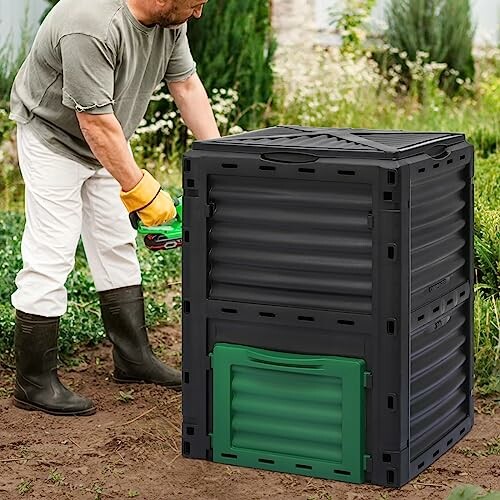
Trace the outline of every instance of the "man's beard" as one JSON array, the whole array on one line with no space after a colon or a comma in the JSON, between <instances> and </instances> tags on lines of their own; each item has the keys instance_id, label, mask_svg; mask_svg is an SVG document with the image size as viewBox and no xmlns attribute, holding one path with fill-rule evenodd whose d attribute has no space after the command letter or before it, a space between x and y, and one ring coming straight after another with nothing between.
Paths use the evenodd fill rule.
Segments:
<instances>
[{"instance_id":1,"label":"man's beard","mask_svg":"<svg viewBox=\"0 0 500 500\"><path fill-rule=\"evenodd\" d=\"M181 19L173 14L167 15L161 15L159 19L156 24L163 28L170 29L174 29L178 28L186 22L193 18L193 15L186 19Z\"/></svg>"}]
</instances>

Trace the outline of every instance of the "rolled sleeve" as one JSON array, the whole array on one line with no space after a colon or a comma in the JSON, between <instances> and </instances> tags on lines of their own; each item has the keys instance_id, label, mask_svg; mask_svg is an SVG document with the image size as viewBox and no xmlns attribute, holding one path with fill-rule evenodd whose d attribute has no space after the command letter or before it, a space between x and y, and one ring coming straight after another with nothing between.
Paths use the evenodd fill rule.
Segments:
<instances>
[{"instance_id":1,"label":"rolled sleeve","mask_svg":"<svg viewBox=\"0 0 500 500\"><path fill-rule=\"evenodd\" d=\"M110 49L103 43L92 36L81 34L71 34L63 37L60 41L62 65L63 88L62 104L78 112L83 112L93 114L113 114L114 94L114 58Z\"/></svg>"},{"instance_id":2,"label":"rolled sleeve","mask_svg":"<svg viewBox=\"0 0 500 500\"><path fill-rule=\"evenodd\" d=\"M185 80L196 73L196 64L192 56L187 35L187 22L180 29L180 33L175 43L173 51L169 60L165 77L167 83Z\"/></svg>"}]
</instances>

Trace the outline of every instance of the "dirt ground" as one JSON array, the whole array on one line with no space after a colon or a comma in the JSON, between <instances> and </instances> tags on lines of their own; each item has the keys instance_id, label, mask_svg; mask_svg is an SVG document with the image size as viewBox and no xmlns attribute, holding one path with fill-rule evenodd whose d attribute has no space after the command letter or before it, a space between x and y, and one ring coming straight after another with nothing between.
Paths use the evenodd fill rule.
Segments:
<instances>
[{"instance_id":1,"label":"dirt ground","mask_svg":"<svg viewBox=\"0 0 500 500\"><path fill-rule=\"evenodd\" d=\"M153 500L177 498L186 499L219 499L244 500L269 498L316 500L339 499L444 499L455 486L463 484L476 484L487 490L500 489L500 418L497 399L481 400L477 402L475 427L469 435L425 472L399 491L367 485L357 485L184 459L180 454L181 394L166 389L141 385L125 386L117 385L110 380L111 363L109 346L100 346L82 353L87 360L75 369L63 371L61 378L73 389L93 398L99 409L95 416L83 418L64 418L16 409L10 403L13 371L0 367L0 499L84 499L97 500L135 498ZM153 332L154 344L164 346L156 351L160 357L178 366L180 362L180 334L178 329L164 328Z\"/></svg>"}]
</instances>

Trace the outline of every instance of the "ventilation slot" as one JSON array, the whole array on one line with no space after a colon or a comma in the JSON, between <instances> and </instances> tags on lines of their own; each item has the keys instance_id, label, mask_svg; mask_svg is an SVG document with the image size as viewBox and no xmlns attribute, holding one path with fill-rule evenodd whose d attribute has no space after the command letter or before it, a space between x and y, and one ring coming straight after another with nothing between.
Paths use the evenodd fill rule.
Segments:
<instances>
[{"instance_id":1,"label":"ventilation slot","mask_svg":"<svg viewBox=\"0 0 500 500\"><path fill-rule=\"evenodd\" d=\"M298 316L298 320L303 321L311 321L309 322L315 321L314 317L302 316Z\"/></svg>"},{"instance_id":2,"label":"ventilation slot","mask_svg":"<svg viewBox=\"0 0 500 500\"><path fill-rule=\"evenodd\" d=\"M312 466L303 464L296 464L296 468L312 470Z\"/></svg>"},{"instance_id":3,"label":"ventilation slot","mask_svg":"<svg viewBox=\"0 0 500 500\"><path fill-rule=\"evenodd\" d=\"M460 160L464 160L465 159L465 155L461 155L460 158Z\"/></svg>"},{"instance_id":4,"label":"ventilation slot","mask_svg":"<svg viewBox=\"0 0 500 500\"><path fill-rule=\"evenodd\" d=\"M439 454L440 450L438 448L433 454L433 458L434 458Z\"/></svg>"},{"instance_id":5,"label":"ventilation slot","mask_svg":"<svg viewBox=\"0 0 500 500\"><path fill-rule=\"evenodd\" d=\"M188 300L184 301L184 312L185 314L189 314L190 312L190 301L186 301Z\"/></svg>"},{"instance_id":6,"label":"ventilation slot","mask_svg":"<svg viewBox=\"0 0 500 500\"><path fill-rule=\"evenodd\" d=\"M223 308L220 310L225 313L236 314L239 312L235 309Z\"/></svg>"},{"instance_id":7,"label":"ventilation slot","mask_svg":"<svg viewBox=\"0 0 500 500\"><path fill-rule=\"evenodd\" d=\"M386 330L389 335L394 335L395 331L395 325L396 321L395 319L391 319L386 321Z\"/></svg>"},{"instance_id":8,"label":"ventilation slot","mask_svg":"<svg viewBox=\"0 0 500 500\"><path fill-rule=\"evenodd\" d=\"M184 382L187 384L189 384L190 379L190 375L189 372L184 372Z\"/></svg>"},{"instance_id":9,"label":"ventilation slot","mask_svg":"<svg viewBox=\"0 0 500 500\"><path fill-rule=\"evenodd\" d=\"M447 160L447 164L449 164L453 163L453 159L452 158Z\"/></svg>"},{"instance_id":10,"label":"ventilation slot","mask_svg":"<svg viewBox=\"0 0 500 500\"><path fill-rule=\"evenodd\" d=\"M238 168L238 165L234 164L222 164L222 167L225 168L229 169L229 168L233 169Z\"/></svg>"},{"instance_id":11,"label":"ventilation slot","mask_svg":"<svg viewBox=\"0 0 500 500\"><path fill-rule=\"evenodd\" d=\"M460 431L460 435L461 435L465 432L465 428L462 428Z\"/></svg>"},{"instance_id":12,"label":"ventilation slot","mask_svg":"<svg viewBox=\"0 0 500 500\"><path fill-rule=\"evenodd\" d=\"M453 302L453 298L452 298L447 301L447 305L451 305Z\"/></svg>"},{"instance_id":13,"label":"ventilation slot","mask_svg":"<svg viewBox=\"0 0 500 500\"><path fill-rule=\"evenodd\" d=\"M384 201L392 201L393 199L393 193L391 192L384 192L383 197Z\"/></svg>"},{"instance_id":14,"label":"ventilation slot","mask_svg":"<svg viewBox=\"0 0 500 500\"><path fill-rule=\"evenodd\" d=\"M341 175L348 175L353 176L355 175L355 171L345 170L338 170L338 174Z\"/></svg>"},{"instance_id":15,"label":"ventilation slot","mask_svg":"<svg viewBox=\"0 0 500 500\"><path fill-rule=\"evenodd\" d=\"M315 169L311 168L300 168L299 167L298 172L305 173L315 173Z\"/></svg>"},{"instance_id":16,"label":"ventilation slot","mask_svg":"<svg viewBox=\"0 0 500 500\"><path fill-rule=\"evenodd\" d=\"M385 454L384 452L383 457L383 462L390 463L391 461L391 455L389 454Z\"/></svg>"},{"instance_id":17,"label":"ventilation slot","mask_svg":"<svg viewBox=\"0 0 500 500\"><path fill-rule=\"evenodd\" d=\"M421 462L418 466L418 469L421 469L425 464L425 462Z\"/></svg>"},{"instance_id":18,"label":"ventilation slot","mask_svg":"<svg viewBox=\"0 0 500 500\"><path fill-rule=\"evenodd\" d=\"M437 163L433 165L433 168L436 169L440 167L440 165L441 164Z\"/></svg>"},{"instance_id":19,"label":"ventilation slot","mask_svg":"<svg viewBox=\"0 0 500 500\"><path fill-rule=\"evenodd\" d=\"M185 243L189 243L190 239L190 235L188 230L187 229L184 233L184 241Z\"/></svg>"},{"instance_id":20,"label":"ventilation slot","mask_svg":"<svg viewBox=\"0 0 500 500\"><path fill-rule=\"evenodd\" d=\"M187 435L194 435L194 427L192 427L188 426L187 428L186 426L186 431Z\"/></svg>"},{"instance_id":21,"label":"ventilation slot","mask_svg":"<svg viewBox=\"0 0 500 500\"><path fill-rule=\"evenodd\" d=\"M388 409L393 410L395 409L395 396L393 395L389 395L387 399L387 405Z\"/></svg>"},{"instance_id":22,"label":"ventilation slot","mask_svg":"<svg viewBox=\"0 0 500 500\"><path fill-rule=\"evenodd\" d=\"M343 470L335 469L334 472L335 473L342 475L351 475L351 472Z\"/></svg>"},{"instance_id":23,"label":"ventilation slot","mask_svg":"<svg viewBox=\"0 0 500 500\"><path fill-rule=\"evenodd\" d=\"M274 464L275 462L274 460L262 458L259 458L258 461L262 463L269 464Z\"/></svg>"},{"instance_id":24,"label":"ventilation slot","mask_svg":"<svg viewBox=\"0 0 500 500\"><path fill-rule=\"evenodd\" d=\"M392 170L389 170L387 174L387 183L390 185L395 185L396 183L396 172Z\"/></svg>"},{"instance_id":25,"label":"ventilation slot","mask_svg":"<svg viewBox=\"0 0 500 500\"><path fill-rule=\"evenodd\" d=\"M422 321L424 319L425 315L422 315L418 317L417 320L418 321Z\"/></svg>"},{"instance_id":26,"label":"ventilation slot","mask_svg":"<svg viewBox=\"0 0 500 500\"><path fill-rule=\"evenodd\" d=\"M276 315L274 313L266 312L259 312L259 315L263 317L275 317Z\"/></svg>"},{"instance_id":27,"label":"ventilation slot","mask_svg":"<svg viewBox=\"0 0 500 500\"><path fill-rule=\"evenodd\" d=\"M234 454L222 453L221 452L221 456L225 458L227 458L236 459L238 456Z\"/></svg>"},{"instance_id":28,"label":"ventilation slot","mask_svg":"<svg viewBox=\"0 0 500 500\"><path fill-rule=\"evenodd\" d=\"M438 312L440 308L438 305L437 308L436 306L433 310L433 313Z\"/></svg>"},{"instance_id":29,"label":"ventilation slot","mask_svg":"<svg viewBox=\"0 0 500 500\"><path fill-rule=\"evenodd\" d=\"M267 166L263 165L258 167L260 168L258 169L265 171L275 171L276 169L276 167L272 166Z\"/></svg>"},{"instance_id":30,"label":"ventilation slot","mask_svg":"<svg viewBox=\"0 0 500 500\"><path fill-rule=\"evenodd\" d=\"M355 322L351 320L338 320L337 322L338 324L347 325L351 325L351 326L355 324Z\"/></svg>"},{"instance_id":31,"label":"ventilation slot","mask_svg":"<svg viewBox=\"0 0 500 500\"><path fill-rule=\"evenodd\" d=\"M184 455L189 455L190 453L190 442L186 441L183 441L183 451Z\"/></svg>"},{"instance_id":32,"label":"ventilation slot","mask_svg":"<svg viewBox=\"0 0 500 500\"><path fill-rule=\"evenodd\" d=\"M453 442L453 438L449 439L447 442L447 446L450 446Z\"/></svg>"},{"instance_id":33,"label":"ventilation slot","mask_svg":"<svg viewBox=\"0 0 500 500\"><path fill-rule=\"evenodd\" d=\"M391 244L387 246L387 255L389 260L396 260L396 246L395 244Z\"/></svg>"},{"instance_id":34,"label":"ventilation slot","mask_svg":"<svg viewBox=\"0 0 500 500\"><path fill-rule=\"evenodd\" d=\"M419 171L417 172L422 173L426 171L426 169L425 168L421 168L417 170Z\"/></svg>"},{"instance_id":35,"label":"ventilation slot","mask_svg":"<svg viewBox=\"0 0 500 500\"><path fill-rule=\"evenodd\" d=\"M388 484L392 484L394 483L395 475L393 470L387 470L386 475L386 479Z\"/></svg>"},{"instance_id":36,"label":"ventilation slot","mask_svg":"<svg viewBox=\"0 0 500 500\"><path fill-rule=\"evenodd\" d=\"M466 292L464 291L462 291L459 296L462 297L464 296Z\"/></svg>"},{"instance_id":37,"label":"ventilation slot","mask_svg":"<svg viewBox=\"0 0 500 500\"><path fill-rule=\"evenodd\" d=\"M190 160L186 159L185 159L183 163L185 173L191 171L191 165Z\"/></svg>"},{"instance_id":38,"label":"ventilation slot","mask_svg":"<svg viewBox=\"0 0 500 500\"><path fill-rule=\"evenodd\" d=\"M187 187L189 188L193 188L195 187L195 183L194 179L187 179Z\"/></svg>"}]
</instances>

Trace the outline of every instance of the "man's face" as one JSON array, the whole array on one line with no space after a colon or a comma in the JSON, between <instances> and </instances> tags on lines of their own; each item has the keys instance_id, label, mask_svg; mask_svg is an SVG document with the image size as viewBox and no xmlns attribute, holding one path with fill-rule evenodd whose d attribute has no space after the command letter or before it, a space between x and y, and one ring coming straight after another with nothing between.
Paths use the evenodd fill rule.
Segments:
<instances>
[{"instance_id":1,"label":"man's face","mask_svg":"<svg viewBox=\"0 0 500 500\"><path fill-rule=\"evenodd\" d=\"M157 16L156 23L162 27L171 29L176 28L193 18L197 19L201 17L203 8L205 4L208 0L171 0L166 2L157 2Z\"/></svg>"}]
</instances>

